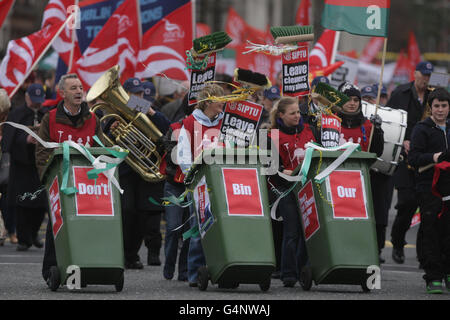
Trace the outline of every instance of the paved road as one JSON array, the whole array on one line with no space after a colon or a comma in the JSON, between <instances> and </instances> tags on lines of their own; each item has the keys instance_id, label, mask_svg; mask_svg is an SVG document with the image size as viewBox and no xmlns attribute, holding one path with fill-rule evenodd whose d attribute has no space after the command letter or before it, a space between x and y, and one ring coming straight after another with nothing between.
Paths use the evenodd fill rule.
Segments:
<instances>
[{"instance_id":1,"label":"paved road","mask_svg":"<svg viewBox=\"0 0 450 320\"><path fill-rule=\"evenodd\" d=\"M411 300L437 300L450 298L450 293L445 293L441 295L429 295L425 293L425 285L422 279L423 271L419 270L415 252L415 237L418 227L414 227L408 232L407 239L409 244L405 250L406 258L405 264L399 265L394 262L391 257L391 244L387 242L383 255L387 262L381 266L381 289L375 289L368 293L363 293L360 286L338 285L325 285L313 286L309 292L304 292L298 284L293 288L284 288L280 280L273 280L269 292L261 292L258 285L242 285L237 289L220 289L216 286L209 286L207 292L202 292L195 288L188 287L187 283L174 280L164 280L162 276L162 267L155 267L145 266L144 270L125 270L125 287L121 293L116 293L114 286L89 286L84 289L71 291L65 287L55 292L51 292L44 283L41 277L41 263L44 250L33 248L26 252L17 252L14 246L8 242L0 250L0 300L17 299L51 299L90 300L94 299L103 300L129 299L136 300L193 300L201 301L206 299L218 301L225 300L253 300L261 302L271 300L390 300L394 299ZM388 236L390 233L390 226L394 217L395 211L391 209L389 223ZM141 258L145 261L146 253L144 246L141 252Z\"/></svg>"}]
</instances>

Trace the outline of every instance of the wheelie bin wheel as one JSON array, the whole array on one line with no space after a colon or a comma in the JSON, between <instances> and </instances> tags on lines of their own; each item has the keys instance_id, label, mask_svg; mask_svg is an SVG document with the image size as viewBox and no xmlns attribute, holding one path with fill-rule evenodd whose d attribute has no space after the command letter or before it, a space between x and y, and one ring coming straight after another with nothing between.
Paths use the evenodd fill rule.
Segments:
<instances>
[{"instance_id":1,"label":"wheelie bin wheel","mask_svg":"<svg viewBox=\"0 0 450 320\"><path fill-rule=\"evenodd\" d=\"M115 285L115 288L117 292L121 292L123 290L124 284L124 273L122 272Z\"/></svg>"},{"instance_id":2,"label":"wheelie bin wheel","mask_svg":"<svg viewBox=\"0 0 450 320\"><path fill-rule=\"evenodd\" d=\"M363 280L361 284L362 289L364 293L367 293L371 291L368 287L367 284L366 280Z\"/></svg>"},{"instance_id":3,"label":"wheelie bin wheel","mask_svg":"<svg viewBox=\"0 0 450 320\"><path fill-rule=\"evenodd\" d=\"M308 291L311 289L312 285L312 280L313 282L312 275L312 271L311 267L306 265L307 266L303 266L300 273L299 282L301 286L304 291Z\"/></svg>"},{"instance_id":4,"label":"wheelie bin wheel","mask_svg":"<svg viewBox=\"0 0 450 320\"><path fill-rule=\"evenodd\" d=\"M48 281L48 285L51 290L55 292L59 287L61 283L60 273L58 267L56 266L52 266L50 269L50 275Z\"/></svg>"},{"instance_id":5,"label":"wheelie bin wheel","mask_svg":"<svg viewBox=\"0 0 450 320\"><path fill-rule=\"evenodd\" d=\"M261 290L264 292L268 291L270 287L271 283L271 276L269 276L269 277L259 284Z\"/></svg>"},{"instance_id":6,"label":"wheelie bin wheel","mask_svg":"<svg viewBox=\"0 0 450 320\"><path fill-rule=\"evenodd\" d=\"M209 276L208 271L206 266L200 266L198 270L198 277L197 282L198 280L198 286L199 290L204 291L206 290L208 286Z\"/></svg>"}]
</instances>

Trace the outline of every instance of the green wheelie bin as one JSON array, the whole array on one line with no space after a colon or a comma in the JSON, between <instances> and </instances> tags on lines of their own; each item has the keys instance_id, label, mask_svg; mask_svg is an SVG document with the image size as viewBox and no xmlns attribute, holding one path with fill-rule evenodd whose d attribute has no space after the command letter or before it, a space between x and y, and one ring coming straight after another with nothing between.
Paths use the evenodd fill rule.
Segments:
<instances>
[{"instance_id":1,"label":"green wheelie bin","mask_svg":"<svg viewBox=\"0 0 450 320\"><path fill-rule=\"evenodd\" d=\"M339 284L360 285L365 292L370 290L367 281L371 274L379 265L379 261L369 169L376 159L376 155L371 153L355 151L340 165L320 183L313 179L324 170L344 152L342 151L323 151L313 150L310 167L307 174L307 181L303 186L299 184L294 188L304 232L309 260L308 264L301 269L300 276L300 283L304 290L310 290L313 279L316 284Z\"/></svg>"},{"instance_id":2,"label":"green wheelie bin","mask_svg":"<svg viewBox=\"0 0 450 320\"><path fill-rule=\"evenodd\" d=\"M193 191L193 196L200 235L207 266L198 268L198 282L200 290L206 290L210 279L212 284L218 284L220 288L235 288L242 284L259 284L261 291L267 291L270 287L271 275L276 265L265 175L261 175L263 164L260 157L261 151L254 149L233 149L218 148L203 151L203 159L219 158L226 153L228 158L221 163L208 163L204 161L199 164L194 164L185 180L188 189Z\"/></svg>"},{"instance_id":3,"label":"green wheelie bin","mask_svg":"<svg viewBox=\"0 0 450 320\"><path fill-rule=\"evenodd\" d=\"M75 275L78 271L78 285L85 287L89 285L114 285L118 293L123 289L124 281L124 265L120 195L119 191L113 186L103 174L99 174L97 179L88 179L87 172L93 169L91 162L78 151L71 148L68 166L63 164L63 148L58 148L54 152L47 165L43 174L43 178L48 194L51 221L56 253L57 267L51 267L49 287L55 292L61 285L67 284L69 276L71 281L71 288L76 288L77 282ZM73 194L66 194L60 190L63 188L63 176L66 168L69 173L67 183L67 188L73 187L77 188L77 192ZM95 157L109 154L104 148L88 148L89 152Z\"/></svg>"}]
</instances>

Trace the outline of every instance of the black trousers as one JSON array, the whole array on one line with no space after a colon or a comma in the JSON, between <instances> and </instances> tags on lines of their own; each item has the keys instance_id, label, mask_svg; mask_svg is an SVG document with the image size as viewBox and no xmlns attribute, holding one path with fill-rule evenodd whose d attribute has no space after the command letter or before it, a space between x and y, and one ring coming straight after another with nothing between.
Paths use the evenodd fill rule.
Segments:
<instances>
[{"instance_id":1,"label":"black trousers","mask_svg":"<svg viewBox=\"0 0 450 320\"><path fill-rule=\"evenodd\" d=\"M374 213L375 217L376 229L377 241L379 254L385 245L386 233L386 228L388 224L388 219L389 211L392 199L393 189L393 177L377 172L371 171L370 174L371 188L372 192Z\"/></svg>"},{"instance_id":2,"label":"black trousers","mask_svg":"<svg viewBox=\"0 0 450 320\"><path fill-rule=\"evenodd\" d=\"M421 216L422 250L422 264L425 272L424 279L427 281L438 280L442 280L445 275L450 275L450 213L448 208L440 215L442 208L442 200L430 193L421 193L419 200Z\"/></svg>"},{"instance_id":3,"label":"black trousers","mask_svg":"<svg viewBox=\"0 0 450 320\"><path fill-rule=\"evenodd\" d=\"M397 211L397 214L394 221L391 232L391 239L393 246L399 248L403 247L406 243L405 238L406 232L409 230L412 218L416 211L419 205L418 196L413 188L399 188L398 191L397 198L398 198L396 207ZM419 243L416 245L419 246Z\"/></svg>"},{"instance_id":4,"label":"black trousers","mask_svg":"<svg viewBox=\"0 0 450 320\"><path fill-rule=\"evenodd\" d=\"M19 244L30 246L32 245L33 241L37 236L41 225L43 221L45 216L46 208L30 208L18 206L16 208L16 217L17 221L16 224L16 228L17 236Z\"/></svg>"},{"instance_id":5,"label":"black trousers","mask_svg":"<svg viewBox=\"0 0 450 320\"><path fill-rule=\"evenodd\" d=\"M282 249L283 233L283 222L281 221L277 221L272 219L271 222L272 226L272 230L274 242L275 255L276 259L276 271L280 271L281 267L281 253Z\"/></svg>"},{"instance_id":6,"label":"black trousers","mask_svg":"<svg viewBox=\"0 0 450 320\"><path fill-rule=\"evenodd\" d=\"M48 222L46 232L43 263L42 268L42 275L45 281L47 280L50 274L49 273L51 267L57 265L55 245L54 244L54 239L52 231L52 224L51 219L49 214Z\"/></svg>"},{"instance_id":7,"label":"black trousers","mask_svg":"<svg viewBox=\"0 0 450 320\"><path fill-rule=\"evenodd\" d=\"M151 211L149 215L145 218L144 241L145 245L150 253L159 256L162 244L161 225L161 220L162 212L156 211Z\"/></svg>"}]
</instances>

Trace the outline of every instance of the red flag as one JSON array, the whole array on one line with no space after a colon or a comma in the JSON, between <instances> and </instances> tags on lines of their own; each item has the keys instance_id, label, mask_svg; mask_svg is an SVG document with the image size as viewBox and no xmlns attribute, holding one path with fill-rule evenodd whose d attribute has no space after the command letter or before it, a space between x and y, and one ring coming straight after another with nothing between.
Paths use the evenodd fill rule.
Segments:
<instances>
[{"instance_id":1,"label":"red flag","mask_svg":"<svg viewBox=\"0 0 450 320\"><path fill-rule=\"evenodd\" d=\"M310 53L309 66L310 64L310 70L313 70L323 68L329 65L331 61L333 50L334 44L336 40L336 31L327 29L326 28L317 42L314 46Z\"/></svg>"},{"instance_id":2,"label":"red flag","mask_svg":"<svg viewBox=\"0 0 450 320\"><path fill-rule=\"evenodd\" d=\"M411 70L411 63L408 57L405 53L402 49L398 57L392 80L395 84L402 84L408 82L410 77Z\"/></svg>"},{"instance_id":3,"label":"red flag","mask_svg":"<svg viewBox=\"0 0 450 320\"><path fill-rule=\"evenodd\" d=\"M247 24L245 20L230 6L226 22L225 31L234 40L227 47L235 47L246 44L246 40L256 43L266 43L267 34L266 32L253 27Z\"/></svg>"},{"instance_id":4,"label":"red flag","mask_svg":"<svg viewBox=\"0 0 450 320\"><path fill-rule=\"evenodd\" d=\"M197 38L205 36L211 34L211 32L210 28L207 24L201 23L197 23L196 26L196 36Z\"/></svg>"},{"instance_id":5,"label":"red flag","mask_svg":"<svg viewBox=\"0 0 450 320\"><path fill-rule=\"evenodd\" d=\"M380 37L371 37L370 41L368 43L365 47L359 59L361 61L367 63L371 63L383 46L384 40L384 38Z\"/></svg>"},{"instance_id":6,"label":"red flag","mask_svg":"<svg viewBox=\"0 0 450 320\"><path fill-rule=\"evenodd\" d=\"M50 25L26 37L9 41L6 54L0 66L0 87L3 87L7 91L10 98L11 98L32 70L35 65L40 59L63 29L68 20L65 21L58 24Z\"/></svg>"},{"instance_id":7,"label":"red flag","mask_svg":"<svg viewBox=\"0 0 450 320\"><path fill-rule=\"evenodd\" d=\"M158 74L163 73L169 78L179 80L189 80L189 71L185 70L186 64L186 56L185 52L192 47L192 15L191 2L188 2L163 18L145 33L142 40L142 46L139 52L135 76L139 78L144 78L151 77Z\"/></svg>"},{"instance_id":8,"label":"red flag","mask_svg":"<svg viewBox=\"0 0 450 320\"><path fill-rule=\"evenodd\" d=\"M414 78L414 73L416 65L421 61L421 56L418 44L416 40L416 38L413 32L411 30L409 34L408 49L408 57L411 65L410 68L410 80L412 81Z\"/></svg>"},{"instance_id":9,"label":"red flag","mask_svg":"<svg viewBox=\"0 0 450 320\"><path fill-rule=\"evenodd\" d=\"M81 52L78 43L76 32L76 21L67 24L64 30L53 44L53 48L59 55L66 65L69 66L79 59L81 56ZM74 12L73 6L74 6L79 2L76 0L50 0L44 11L42 23L42 28L65 21L68 17L68 16ZM73 55L71 60L71 54ZM73 53L72 51L73 46Z\"/></svg>"},{"instance_id":10,"label":"red flag","mask_svg":"<svg viewBox=\"0 0 450 320\"><path fill-rule=\"evenodd\" d=\"M416 40L416 38L413 32L412 31L409 33L408 50L408 56L412 64L414 64L414 68L421 60L421 56L418 44Z\"/></svg>"},{"instance_id":11,"label":"red flag","mask_svg":"<svg viewBox=\"0 0 450 320\"><path fill-rule=\"evenodd\" d=\"M311 17L311 4L310 0L301 0L300 4L298 8L295 20L295 23L299 25L305 26L310 24L312 20L310 17Z\"/></svg>"},{"instance_id":12,"label":"red flag","mask_svg":"<svg viewBox=\"0 0 450 320\"><path fill-rule=\"evenodd\" d=\"M14 2L14 0L2 0L4 1L0 1L0 29L9 12Z\"/></svg>"},{"instance_id":13,"label":"red flag","mask_svg":"<svg viewBox=\"0 0 450 320\"><path fill-rule=\"evenodd\" d=\"M340 61L336 62L323 68L321 68L310 71L309 76L310 81L312 81L315 77L322 76L327 76L334 72L335 71L346 62L344 61Z\"/></svg>"},{"instance_id":14,"label":"red flag","mask_svg":"<svg viewBox=\"0 0 450 320\"><path fill-rule=\"evenodd\" d=\"M85 51L83 55L76 63L72 71L76 72L79 76L87 90L105 71L117 64L120 66L120 79L122 82L129 78L134 76L136 65L136 59L139 49L139 29L137 15L137 7L136 0L125 0L115 11Z\"/></svg>"}]
</instances>

